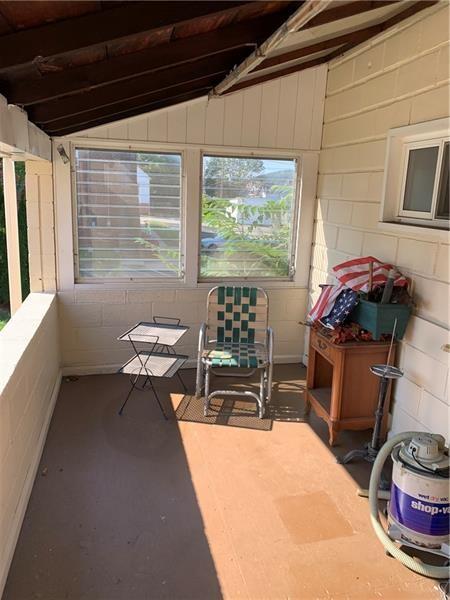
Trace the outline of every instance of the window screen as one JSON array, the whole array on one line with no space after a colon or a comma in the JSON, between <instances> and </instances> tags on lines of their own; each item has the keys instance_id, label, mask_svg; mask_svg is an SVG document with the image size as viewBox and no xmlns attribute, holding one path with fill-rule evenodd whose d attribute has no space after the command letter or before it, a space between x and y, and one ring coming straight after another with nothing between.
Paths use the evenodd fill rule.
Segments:
<instances>
[{"instance_id":1,"label":"window screen","mask_svg":"<svg viewBox=\"0 0 450 600\"><path fill-rule=\"evenodd\" d=\"M214 156L205 154L203 162L202 202L200 252L200 275L201 279L216 278L288 278L292 272L292 254L295 206L296 161L291 160Z\"/></svg>"},{"instance_id":2,"label":"window screen","mask_svg":"<svg viewBox=\"0 0 450 600\"><path fill-rule=\"evenodd\" d=\"M80 279L109 278L128 278L179 277L181 272L180 237L181 193L181 154L139 152L77 148L76 153L76 176L78 255L78 273Z\"/></svg>"}]
</instances>

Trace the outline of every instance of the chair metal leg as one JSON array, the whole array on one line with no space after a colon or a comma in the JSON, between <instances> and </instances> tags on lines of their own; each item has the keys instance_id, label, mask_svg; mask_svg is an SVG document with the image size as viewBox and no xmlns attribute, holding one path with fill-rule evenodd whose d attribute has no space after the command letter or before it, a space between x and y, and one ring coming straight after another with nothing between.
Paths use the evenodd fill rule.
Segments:
<instances>
[{"instance_id":1,"label":"chair metal leg","mask_svg":"<svg viewBox=\"0 0 450 600\"><path fill-rule=\"evenodd\" d=\"M265 404L265 369L260 369L260 390L258 406L259 406L259 418L263 418L264 414Z\"/></svg>"},{"instance_id":2,"label":"chair metal leg","mask_svg":"<svg viewBox=\"0 0 450 600\"><path fill-rule=\"evenodd\" d=\"M206 324L202 324L199 334L199 338L197 360L196 385L195 394L196 398L200 398L203 386L204 372L204 368L202 358L203 353L205 345L206 331Z\"/></svg>"},{"instance_id":3,"label":"chair metal leg","mask_svg":"<svg viewBox=\"0 0 450 600\"><path fill-rule=\"evenodd\" d=\"M210 367L208 363L206 363L205 366L205 389L204 394L205 392L204 405L204 417L208 416L209 401L210 385Z\"/></svg>"},{"instance_id":4,"label":"chair metal leg","mask_svg":"<svg viewBox=\"0 0 450 600\"><path fill-rule=\"evenodd\" d=\"M204 367L201 361L198 361L197 367L196 378L196 387L195 394L196 398L200 398L204 384Z\"/></svg>"}]
</instances>

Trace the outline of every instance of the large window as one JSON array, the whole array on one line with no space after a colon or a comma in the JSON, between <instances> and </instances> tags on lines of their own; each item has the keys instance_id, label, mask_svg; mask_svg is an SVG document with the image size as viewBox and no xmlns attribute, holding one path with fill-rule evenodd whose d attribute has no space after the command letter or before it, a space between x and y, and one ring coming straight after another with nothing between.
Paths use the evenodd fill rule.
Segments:
<instances>
[{"instance_id":1,"label":"large window","mask_svg":"<svg viewBox=\"0 0 450 600\"><path fill-rule=\"evenodd\" d=\"M203 162L200 252L200 279L245 278L276 278L287 279L293 276L294 260L294 237L296 217L296 160L203 155Z\"/></svg>"},{"instance_id":2,"label":"large window","mask_svg":"<svg viewBox=\"0 0 450 600\"><path fill-rule=\"evenodd\" d=\"M78 148L75 150L78 278L82 280L105 279L176 278L182 275L181 252L181 154L157 153Z\"/></svg>"}]
</instances>

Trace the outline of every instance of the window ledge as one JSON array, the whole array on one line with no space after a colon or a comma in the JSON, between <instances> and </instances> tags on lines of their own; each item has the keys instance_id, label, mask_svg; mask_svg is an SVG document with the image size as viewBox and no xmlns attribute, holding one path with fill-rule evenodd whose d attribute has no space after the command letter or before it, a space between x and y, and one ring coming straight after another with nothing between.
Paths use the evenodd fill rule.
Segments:
<instances>
[{"instance_id":1,"label":"window ledge","mask_svg":"<svg viewBox=\"0 0 450 600\"><path fill-rule=\"evenodd\" d=\"M282 289L286 288L303 289L308 289L307 286L295 281L269 280L251 280L245 281L239 280L229 280L225 278L219 281L189 283L184 281L174 282L156 282L152 281L130 282L117 282L109 281L85 283L75 282L73 288L58 290L62 292L76 290L134 290L149 291L165 289L181 290L200 289L208 289L221 284L256 286L262 287L268 289Z\"/></svg>"},{"instance_id":2,"label":"window ledge","mask_svg":"<svg viewBox=\"0 0 450 600\"><path fill-rule=\"evenodd\" d=\"M444 242L448 243L450 240L450 231L446 229L440 229L407 223L388 221L378 222L378 229L401 236L411 237L438 242Z\"/></svg>"}]
</instances>

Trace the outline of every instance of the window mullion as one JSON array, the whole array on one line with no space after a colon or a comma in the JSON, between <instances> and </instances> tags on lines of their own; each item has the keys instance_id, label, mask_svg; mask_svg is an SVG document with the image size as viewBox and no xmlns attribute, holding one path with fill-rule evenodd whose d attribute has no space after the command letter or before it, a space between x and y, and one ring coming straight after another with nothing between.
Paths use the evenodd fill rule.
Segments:
<instances>
[{"instance_id":1,"label":"window mullion","mask_svg":"<svg viewBox=\"0 0 450 600\"><path fill-rule=\"evenodd\" d=\"M185 280L186 284L193 287L196 286L198 279L198 271L199 261L198 256L200 221L200 197L201 191L200 184L201 162L201 154L199 149L187 149L185 153L184 183L183 190L183 207L184 217L183 221L184 233L184 262Z\"/></svg>"}]
</instances>

